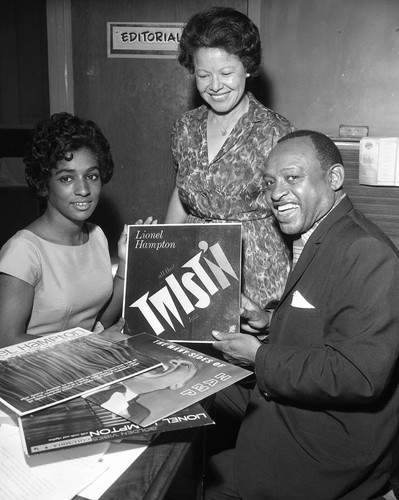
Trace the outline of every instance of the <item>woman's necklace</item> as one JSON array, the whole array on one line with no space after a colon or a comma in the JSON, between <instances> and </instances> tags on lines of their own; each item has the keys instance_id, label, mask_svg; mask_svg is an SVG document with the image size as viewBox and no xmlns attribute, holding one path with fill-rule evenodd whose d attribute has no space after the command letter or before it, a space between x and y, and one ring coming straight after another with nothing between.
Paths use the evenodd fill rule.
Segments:
<instances>
[{"instance_id":1,"label":"woman's necklace","mask_svg":"<svg viewBox=\"0 0 399 500\"><path fill-rule=\"evenodd\" d=\"M219 127L218 127L222 136L224 137L227 135L230 128L232 129L244 113L245 114L248 110L249 103L248 98L245 94L239 105L231 112L227 115L234 113L232 117L226 123L228 125L224 126L219 119L218 115L212 110L212 114L215 120Z\"/></svg>"},{"instance_id":2,"label":"woman's necklace","mask_svg":"<svg viewBox=\"0 0 399 500\"><path fill-rule=\"evenodd\" d=\"M226 125L228 126L225 126L221 123L216 114L214 114L214 117L219 126L219 130L220 130L222 136L224 137L227 135L228 131L228 130L233 123L234 118Z\"/></svg>"},{"instance_id":3,"label":"woman's necklace","mask_svg":"<svg viewBox=\"0 0 399 500\"><path fill-rule=\"evenodd\" d=\"M83 245L84 241L84 236L83 225L82 227L79 236L79 241L77 246ZM51 233L53 233L53 230L45 214L45 212L42 216L47 225L50 229Z\"/></svg>"},{"instance_id":4,"label":"woman's necklace","mask_svg":"<svg viewBox=\"0 0 399 500\"><path fill-rule=\"evenodd\" d=\"M230 128L231 131L243 114L242 110L236 109L233 115L230 119L226 121L226 125L223 125L218 116L215 112L211 112L217 124L221 134L224 138L228 133Z\"/></svg>"}]
</instances>

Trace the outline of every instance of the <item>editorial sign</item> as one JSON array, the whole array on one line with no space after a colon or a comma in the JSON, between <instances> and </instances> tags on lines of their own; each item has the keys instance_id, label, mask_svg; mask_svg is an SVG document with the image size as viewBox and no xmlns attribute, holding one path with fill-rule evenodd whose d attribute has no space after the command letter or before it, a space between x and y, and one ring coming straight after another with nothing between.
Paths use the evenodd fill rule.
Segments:
<instances>
[{"instance_id":1,"label":"editorial sign","mask_svg":"<svg viewBox=\"0 0 399 500\"><path fill-rule=\"evenodd\" d=\"M184 23L149 23L119 22L107 22L107 53L108 57L130 58L176 58L178 53L178 46Z\"/></svg>"}]
</instances>

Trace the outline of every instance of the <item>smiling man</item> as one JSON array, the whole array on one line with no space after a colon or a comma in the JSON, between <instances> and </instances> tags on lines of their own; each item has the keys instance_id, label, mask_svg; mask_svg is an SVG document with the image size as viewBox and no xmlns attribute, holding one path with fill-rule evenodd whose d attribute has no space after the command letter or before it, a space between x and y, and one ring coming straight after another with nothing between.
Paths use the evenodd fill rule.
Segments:
<instances>
[{"instance_id":1,"label":"smiling man","mask_svg":"<svg viewBox=\"0 0 399 500\"><path fill-rule=\"evenodd\" d=\"M283 295L274 312L264 311L244 297L242 315L247 324L242 334L213 333L217 341L213 344L231 361L254 367L256 385L251 391L239 387L218 395L217 405L229 408L233 402L245 412L235 448L212 457L207 499L286 500L360 500L375 499L388 492L390 470L398 425L399 277L398 251L390 240L372 223L354 208L348 196L343 192L344 170L340 153L333 142L323 134L311 131L296 131L281 139L267 159L264 176L267 200L283 232L295 238L294 264ZM256 332L269 325L268 343L258 341Z\"/></svg>"},{"instance_id":2,"label":"smiling man","mask_svg":"<svg viewBox=\"0 0 399 500\"><path fill-rule=\"evenodd\" d=\"M271 152L271 157L268 162L264 179L267 189L267 201L278 221L281 229L284 233L292 235L301 235L312 229L343 196L342 186L344 179L344 170L340 153L332 141L322 134L304 135L298 135L305 133L298 131L282 139L278 147Z\"/></svg>"}]
</instances>

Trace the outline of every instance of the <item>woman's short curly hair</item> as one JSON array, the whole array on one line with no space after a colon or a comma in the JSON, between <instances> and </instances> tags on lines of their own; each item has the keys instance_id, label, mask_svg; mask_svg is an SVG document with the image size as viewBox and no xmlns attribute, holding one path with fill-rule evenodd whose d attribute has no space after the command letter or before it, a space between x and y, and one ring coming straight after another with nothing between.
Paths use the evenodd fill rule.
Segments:
<instances>
[{"instance_id":1,"label":"woman's short curly hair","mask_svg":"<svg viewBox=\"0 0 399 500\"><path fill-rule=\"evenodd\" d=\"M114 165L109 143L99 128L93 121L85 120L66 112L52 114L49 118L38 123L32 130L26 156L24 158L26 179L28 184L38 196L46 196L50 175L61 160L70 161L73 157L73 153L83 148L89 150L98 161L101 181L104 185L112 178Z\"/></svg>"},{"instance_id":2,"label":"woman's short curly hair","mask_svg":"<svg viewBox=\"0 0 399 500\"><path fill-rule=\"evenodd\" d=\"M226 7L212 7L196 14L191 17L184 28L180 38L178 59L181 65L187 69L190 73L194 73L193 57L196 51L201 48L221 48L239 58L247 72L252 76L259 74L261 59L261 46L258 28L246 15L232 8Z\"/></svg>"}]
</instances>

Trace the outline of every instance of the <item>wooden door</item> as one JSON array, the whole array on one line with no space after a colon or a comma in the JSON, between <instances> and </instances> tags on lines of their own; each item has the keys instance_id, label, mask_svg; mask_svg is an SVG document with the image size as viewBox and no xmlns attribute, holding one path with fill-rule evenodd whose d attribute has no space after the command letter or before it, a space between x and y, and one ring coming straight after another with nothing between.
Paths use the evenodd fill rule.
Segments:
<instances>
[{"instance_id":1,"label":"wooden door","mask_svg":"<svg viewBox=\"0 0 399 500\"><path fill-rule=\"evenodd\" d=\"M92 119L99 125L110 142L115 162L114 177L104 189L102 201L93 219L102 226L110 240L111 251L115 252L117 239L124 223L133 223L137 218L152 215L162 223L174 184L174 174L170 151L170 136L173 123L180 114L198 104L197 96L192 77L181 67L176 59L107 58L106 22L185 22L193 13L215 4L214 0L113 0L72 0L72 25L75 113L84 118ZM228 5L247 13L247 0L218 1L216 5Z\"/></svg>"}]
</instances>

